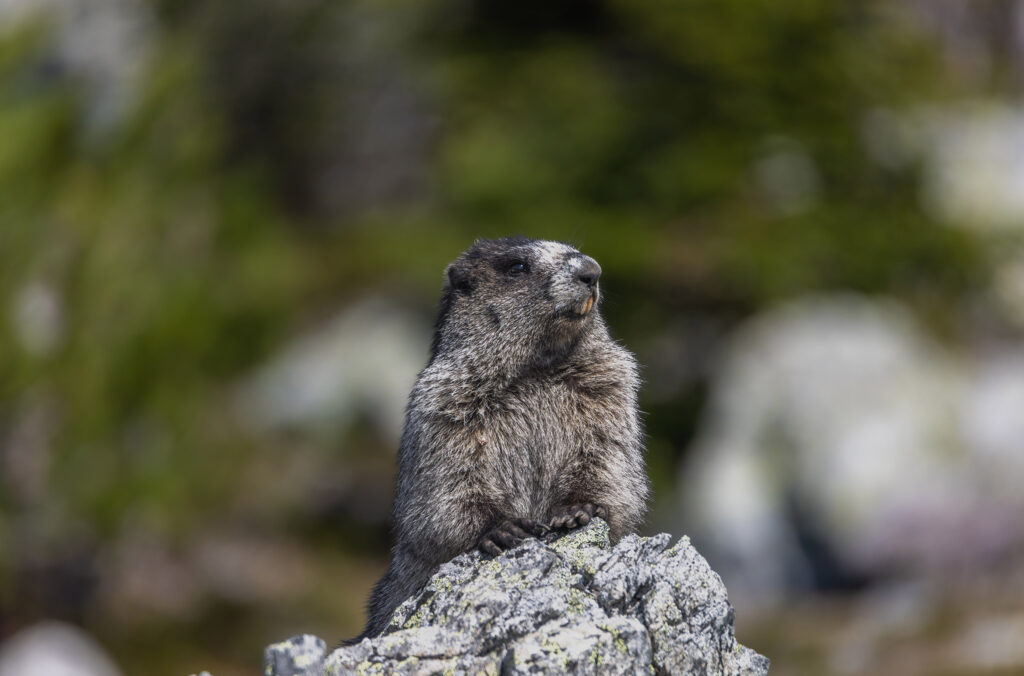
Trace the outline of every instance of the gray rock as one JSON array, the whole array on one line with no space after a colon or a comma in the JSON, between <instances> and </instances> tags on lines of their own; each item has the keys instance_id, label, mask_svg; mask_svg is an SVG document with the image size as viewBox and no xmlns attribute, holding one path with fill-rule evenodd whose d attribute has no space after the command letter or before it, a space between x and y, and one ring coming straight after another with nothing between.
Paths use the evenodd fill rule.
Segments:
<instances>
[{"instance_id":1,"label":"gray rock","mask_svg":"<svg viewBox=\"0 0 1024 676\"><path fill-rule=\"evenodd\" d=\"M264 653L264 673L279 676L299 676L310 673L318 673L316 668L322 662L327 651L325 642L321 639L309 634L294 637L285 641L268 646Z\"/></svg>"},{"instance_id":2,"label":"gray rock","mask_svg":"<svg viewBox=\"0 0 1024 676\"><path fill-rule=\"evenodd\" d=\"M684 537L671 547L669 534L646 538L630 535L611 548L606 523L597 521L548 545L534 538L492 560L475 552L464 554L441 566L422 591L400 605L382 636L336 650L324 660L303 670L298 666L324 644L314 637L303 637L268 647L265 672L269 676L308 674L556 673L629 674L644 673L766 675L770 661L735 641L732 610L722 581Z\"/></svg>"}]
</instances>

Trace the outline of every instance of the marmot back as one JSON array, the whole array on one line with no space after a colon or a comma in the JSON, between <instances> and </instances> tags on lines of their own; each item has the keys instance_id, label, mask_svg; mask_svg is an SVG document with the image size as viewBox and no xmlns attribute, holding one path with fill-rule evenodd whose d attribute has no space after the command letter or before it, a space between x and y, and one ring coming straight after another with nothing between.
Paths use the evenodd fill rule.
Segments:
<instances>
[{"instance_id":1,"label":"marmot back","mask_svg":"<svg viewBox=\"0 0 1024 676\"><path fill-rule=\"evenodd\" d=\"M478 241L448 267L428 366L420 373L410 397L400 451L394 515L396 539L389 568L370 598L368 624L362 636L377 635L398 605L424 585L438 565L475 547L493 555L518 544L524 538L585 525L595 515L607 519L613 539L635 530L644 518L649 491L636 398L639 381L634 357L611 339L598 312L600 265L567 244L521 238Z\"/></svg>"}]
</instances>

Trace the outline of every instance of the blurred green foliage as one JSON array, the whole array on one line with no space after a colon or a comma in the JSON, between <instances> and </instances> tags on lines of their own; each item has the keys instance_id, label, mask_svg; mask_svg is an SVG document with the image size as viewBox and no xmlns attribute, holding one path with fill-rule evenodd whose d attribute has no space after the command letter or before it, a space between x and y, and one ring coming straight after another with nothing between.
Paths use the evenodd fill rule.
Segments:
<instances>
[{"instance_id":1,"label":"blurred green foliage","mask_svg":"<svg viewBox=\"0 0 1024 676\"><path fill-rule=\"evenodd\" d=\"M59 344L45 354L26 354L9 327L0 336L0 395L8 420L20 399L31 397L54 401L57 419L50 480L56 488L46 508L112 536L128 514L171 530L194 525L193 519L219 501L239 458L217 427L210 408L225 380L261 356L286 334L290 307L303 279L301 255L273 202L256 178L241 171L221 171L219 116L204 105L203 93L195 87L196 62L171 49L155 61L137 109L101 146L90 146L78 131L80 109L71 86L32 78L33 62L40 57L34 30L5 42L0 83L0 134L5 139L0 177L0 296L12 302L27 284L45 285L59 297L64 314Z\"/></svg>"},{"instance_id":2,"label":"blurred green foliage","mask_svg":"<svg viewBox=\"0 0 1024 676\"><path fill-rule=\"evenodd\" d=\"M268 449L236 429L229 400L237 380L317 316L372 289L384 289L430 309L444 265L475 237L517 233L573 241L600 260L607 273L610 323L626 344L640 345L677 317L734 321L775 300L823 288L889 293L949 315L986 275L979 244L963 231L938 225L918 206L918 167L880 165L866 149L864 121L873 110L899 110L954 94L934 45L892 3L815 0L629 0L490 3L480 0L231 4L153 1L155 35L137 99L113 128L93 134L85 121L88 92L74 79L49 72L50 34L43 23L0 36L0 439L9 446L28 413L42 407L52 418L46 495L33 498L6 486L0 497L0 602L19 584L18 534L42 524L54 540L84 531L100 551L132 523L180 540L192 537L209 521L242 517L238 471ZM702 397L699 385L649 407L657 486L671 491L671 468L693 428ZM27 349L16 325L17 305L30 287L47 290L62 308L59 341L49 349ZM370 201L358 182L387 170L400 177ZM402 141L382 155L359 150L367 131ZM27 610L7 604L6 627L18 626ZM791 183L774 188L763 176L774 171Z\"/></svg>"}]
</instances>

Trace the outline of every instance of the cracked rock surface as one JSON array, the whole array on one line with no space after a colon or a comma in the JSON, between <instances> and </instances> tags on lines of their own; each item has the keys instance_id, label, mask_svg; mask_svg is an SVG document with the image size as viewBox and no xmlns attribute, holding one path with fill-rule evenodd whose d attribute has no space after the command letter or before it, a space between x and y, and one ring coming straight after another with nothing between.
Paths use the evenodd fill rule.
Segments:
<instances>
[{"instance_id":1,"label":"cracked rock surface","mask_svg":"<svg viewBox=\"0 0 1024 676\"><path fill-rule=\"evenodd\" d=\"M630 535L611 548L606 523L599 519L549 545L533 538L493 559L475 552L464 554L441 566L424 588L398 608L381 636L327 654L324 642L314 636L301 636L266 648L264 673L270 676L357 674L513 674L540 673L635 674L639 673L760 675L768 673L768 659L735 642L733 616L722 581L684 536L671 547L668 533L646 538Z\"/></svg>"}]
</instances>

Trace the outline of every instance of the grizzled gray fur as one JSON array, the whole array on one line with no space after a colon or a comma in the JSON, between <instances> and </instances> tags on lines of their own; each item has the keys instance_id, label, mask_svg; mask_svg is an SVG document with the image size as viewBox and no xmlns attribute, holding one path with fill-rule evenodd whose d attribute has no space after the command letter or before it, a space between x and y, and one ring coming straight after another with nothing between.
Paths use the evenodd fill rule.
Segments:
<instances>
[{"instance_id":1,"label":"grizzled gray fur","mask_svg":"<svg viewBox=\"0 0 1024 676\"><path fill-rule=\"evenodd\" d=\"M398 605L420 589L440 564L475 547L494 556L532 536L542 537L586 525L595 515L607 520L613 541L637 529L644 518L649 491L636 398L639 380L633 355L612 340L598 310L600 265L567 244L519 238L478 241L448 267L430 359L411 392L400 451L394 516L396 540L389 569L373 590L364 637L379 635Z\"/></svg>"}]
</instances>

